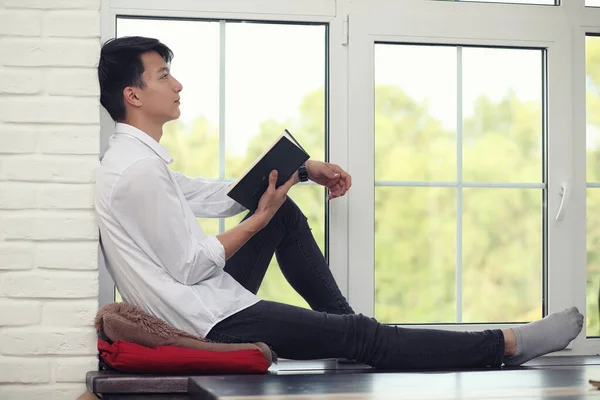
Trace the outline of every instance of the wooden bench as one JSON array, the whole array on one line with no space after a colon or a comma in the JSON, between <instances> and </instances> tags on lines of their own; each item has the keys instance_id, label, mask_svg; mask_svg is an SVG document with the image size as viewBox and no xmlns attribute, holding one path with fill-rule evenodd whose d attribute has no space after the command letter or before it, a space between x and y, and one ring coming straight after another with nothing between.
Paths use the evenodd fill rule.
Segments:
<instances>
[{"instance_id":1,"label":"wooden bench","mask_svg":"<svg viewBox=\"0 0 600 400\"><path fill-rule=\"evenodd\" d=\"M89 371L86 376L86 382L88 390L95 394L101 394L103 400L134 400L143 399L170 400L189 399L188 392L188 376L127 374L109 371Z\"/></svg>"},{"instance_id":2,"label":"wooden bench","mask_svg":"<svg viewBox=\"0 0 600 400\"><path fill-rule=\"evenodd\" d=\"M353 400L357 399L425 397L445 399L461 397L472 399L493 395L497 398L511 399L516 397L539 398L559 398L587 396L600 399L600 392L593 389L587 380L600 378L600 357L544 357L521 368L438 371L378 371L361 364L340 363L335 360L301 361L281 360L279 364L271 367L268 374L254 375L159 376L153 375L127 374L103 371L87 372L87 387L90 392L102 395L102 399L113 400L165 399L174 400L183 399L202 400L245 398L259 400L286 399L284 398L319 400L328 398Z\"/></svg>"}]
</instances>

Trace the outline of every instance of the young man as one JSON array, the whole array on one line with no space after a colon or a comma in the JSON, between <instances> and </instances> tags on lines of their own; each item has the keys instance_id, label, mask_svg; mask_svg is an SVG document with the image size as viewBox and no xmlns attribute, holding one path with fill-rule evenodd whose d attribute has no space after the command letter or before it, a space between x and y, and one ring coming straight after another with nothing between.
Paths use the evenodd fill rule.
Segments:
<instances>
[{"instance_id":1,"label":"young man","mask_svg":"<svg viewBox=\"0 0 600 400\"><path fill-rule=\"evenodd\" d=\"M228 217L246 210L225 195L227 185L200 178L189 178L168 168L171 158L166 149L159 144L165 123L178 118L181 84L168 72L173 53L155 38L129 37L109 41L102 48L98 69L102 104L116 122L116 129L96 175L95 203L102 247L107 267L123 298L180 329L221 342L266 342L280 357L293 359L342 358L352 359L380 368L437 368L517 365L544 354L565 348L581 331L584 318L574 307L532 323L511 329L467 332L399 328L381 325L371 318L355 314L341 293L312 235L305 216L286 194L305 172L296 173L287 183L275 189L275 171L256 211L248 214L238 226L219 235L205 235L195 217ZM274 253L287 280L309 304L312 310L261 300L256 295ZM330 199L344 195L351 186L351 177L336 165L310 160L306 165L309 179L330 189Z\"/></svg>"}]
</instances>

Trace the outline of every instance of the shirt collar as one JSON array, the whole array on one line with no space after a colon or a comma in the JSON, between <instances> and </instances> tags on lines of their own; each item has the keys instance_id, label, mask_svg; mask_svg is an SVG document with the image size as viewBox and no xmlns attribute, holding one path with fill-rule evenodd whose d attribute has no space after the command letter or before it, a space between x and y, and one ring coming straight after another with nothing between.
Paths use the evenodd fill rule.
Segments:
<instances>
[{"instance_id":1,"label":"shirt collar","mask_svg":"<svg viewBox=\"0 0 600 400\"><path fill-rule=\"evenodd\" d=\"M139 140L146 145L151 149L162 159L168 164L172 164L173 160L169 153L167 149L143 131L131 125L123 123L117 123L115 127L115 133L127 134Z\"/></svg>"}]
</instances>

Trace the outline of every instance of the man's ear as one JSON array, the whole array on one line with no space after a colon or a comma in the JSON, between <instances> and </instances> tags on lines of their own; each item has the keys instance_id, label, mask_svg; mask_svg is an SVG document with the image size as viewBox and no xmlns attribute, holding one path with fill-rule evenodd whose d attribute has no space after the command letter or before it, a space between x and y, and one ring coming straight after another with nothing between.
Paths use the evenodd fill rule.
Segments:
<instances>
[{"instance_id":1,"label":"man's ear","mask_svg":"<svg viewBox=\"0 0 600 400\"><path fill-rule=\"evenodd\" d=\"M127 86L124 90L123 93L125 101L130 104L137 107L141 106L141 101L138 96L136 88Z\"/></svg>"}]
</instances>

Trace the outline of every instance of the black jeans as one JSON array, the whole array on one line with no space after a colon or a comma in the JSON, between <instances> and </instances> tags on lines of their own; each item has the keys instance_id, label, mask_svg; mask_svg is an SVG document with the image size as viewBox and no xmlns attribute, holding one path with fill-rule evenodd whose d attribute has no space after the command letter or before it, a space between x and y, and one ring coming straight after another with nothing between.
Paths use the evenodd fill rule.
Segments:
<instances>
[{"instance_id":1,"label":"black jeans","mask_svg":"<svg viewBox=\"0 0 600 400\"><path fill-rule=\"evenodd\" d=\"M208 339L218 342L266 342L281 358L296 359L348 358L379 368L408 369L501 366L503 361L504 347L504 337L501 330L488 330L481 332L458 332L428 329L411 329L382 325L374 319L355 313L341 293L319 248L314 239L304 215L294 202L288 198L267 226L253 237L235 254L226 263L225 270L250 291L257 293L274 253L283 273L291 285L307 302L312 310L264 300L218 323L207 335Z\"/></svg>"}]
</instances>

